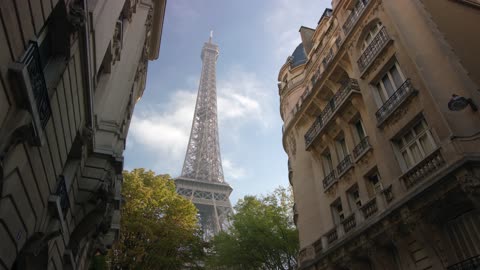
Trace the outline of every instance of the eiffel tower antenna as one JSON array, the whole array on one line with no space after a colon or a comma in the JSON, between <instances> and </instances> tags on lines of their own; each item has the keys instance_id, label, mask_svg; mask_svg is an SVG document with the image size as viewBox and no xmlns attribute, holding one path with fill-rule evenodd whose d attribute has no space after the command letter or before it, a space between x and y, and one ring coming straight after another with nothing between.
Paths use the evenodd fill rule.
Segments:
<instances>
[{"instance_id":1,"label":"eiffel tower antenna","mask_svg":"<svg viewBox=\"0 0 480 270\"><path fill-rule=\"evenodd\" d=\"M204 44L201 55L202 61L202 68L195 109L189 141L183 166L181 176L175 179L177 193L192 201L198 209L200 222L204 235L205 239L209 239L219 232L229 227L227 216L233 212L229 198L232 188L225 182L221 160L218 131L217 105L216 82L216 63L219 53L218 46L212 42L213 32L211 30L209 41Z\"/></svg>"}]
</instances>

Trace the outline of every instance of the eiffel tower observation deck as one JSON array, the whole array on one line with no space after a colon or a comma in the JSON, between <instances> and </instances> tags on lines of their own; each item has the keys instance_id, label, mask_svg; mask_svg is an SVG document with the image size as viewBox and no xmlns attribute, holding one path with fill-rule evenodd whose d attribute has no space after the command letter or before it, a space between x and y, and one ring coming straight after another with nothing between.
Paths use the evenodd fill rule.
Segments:
<instances>
[{"instance_id":1,"label":"eiffel tower observation deck","mask_svg":"<svg viewBox=\"0 0 480 270\"><path fill-rule=\"evenodd\" d=\"M204 239L209 239L220 231L225 230L228 226L228 221L227 217L232 211L231 204L229 198L232 189L229 184L225 182L221 160L218 131L217 106L216 81L216 63L219 53L218 46L212 42L212 32L209 41L204 44L201 55L202 62L203 62L197 98L190 136L182 171L181 176L175 179L177 193L187 198L193 202L197 208L199 213L199 219L204 235Z\"/></svg>"}]
</instances>

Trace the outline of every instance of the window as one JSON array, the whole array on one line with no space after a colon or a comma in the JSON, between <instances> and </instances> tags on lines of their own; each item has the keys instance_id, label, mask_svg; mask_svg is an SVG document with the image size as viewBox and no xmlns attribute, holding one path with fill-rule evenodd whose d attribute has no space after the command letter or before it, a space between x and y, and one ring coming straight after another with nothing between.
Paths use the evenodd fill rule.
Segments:
<instances>
[{"instance_id":1,"label":"window","mask_svg":"<svg viewBox=\"0 0 480 270\"><path fill-rule=\"evenodd\" d=\"M322 154L322 160L324 172L324 176L326 177L327 176L331 173L333 169L333 165L331 155L329 151L327 151Z\"/></svg>"},{"instance_id":2,"label":"window","mask_svg":"<svg viewBox=\"0 0 480 270\"><path fill-rule=\"evenodd\" d=\"M369 184L372 191L372 195L380 193L383 190L383 186L381 182L380 176L377 170L375 172L369 175L368 178Z\"/></svg>"},{"instance_id":3,"label":"window","mask_svg":"<svg viewBox=\"0 0 480 270\"><path fill-rule=\"evenodd\" d=\"M382 24L381 22L377 22L373 27L371 27L370 31L367 33L363 42L362 49L362 51L366 49L373 39L378 33L382 28Z\"/></svg>"},{"instance_id":4,"label":"window","mask_svg":"<svg viewBox=\"0 0 480 270\"><path fill-rule=\"evenodd\" d=\"M359 142L364 138L366 137L366 134L364 130L363 124L361 120L362 119L359 119L355 121L353 125L354 125L355 132L354 132L357 142Z\"/></svg>"},{"instance_id":5,"label":"window","mask_svg":"<svg viewBox=\"0 0 480 270\"><path fill-rule=\"evenodd\" d=\"M396 147L397 147L400 158L402 164L405 169L409 169L422 160L436 148L436 144L435 143L428 127L427 123L423 119L416 124L407 132L395 141Z\"/></svg>"},{"instance_id":6,"label":"window","mask_svg":"<svg viewBox=\"0 0 480 270\"><path fill-rule=\"evenodd\" d=\"M66 10L63 1L60 1L53 10L45 25L39 34L36 40L39 53L41 66L43 70L47 87L49 90L57 87L58 82L61 78L61 75L66 67L65 60L69 55L69 45L70 47L69 32L67 31Z\"/></svg>"},{"instance_id":7,"label":"window","mask_svg":"<svg viewBox=\"0 0 480 270\"><path fill-rule=\"evenodd\" d=\"M343 208L340 199L337 199L331 206L332 213L333 217L334 224L340 224L340 223L344 218Z\"/></svg>"},{"instance_id":8,"label":"window","mask_svg":"<svg viewBox=\"0 0 480 270\"><path fill-rule=\"evenodd\" d=\"M380 106L387 101L389 97L393 95L400 86L405 82L405 78L403 75L397 62L395 61L391 68L383 75L376 85L377 95L378 102Z\"/></svg>"},{"instance_id":9,"label":"window","mask_svg":"<svg viewBox=\"0 0 480 270\"><path fill-rule=\"evenodd\" d=\"M345 140L346 139L342 136L336 140L336 145L339 161L340 163L348 154L348 152Z\"/></svg>"},{"instance_id":10,"label":"window","mask_svg":"<svg viewBox=\"0 0 480 270\"><path fill-rule=\"evenodd\" d=\"M354 210L359 209L362 205L362 203L360 198L359 189L357 184L356 184L351 188L349 189L347 193L350 204L351 209Z\"/></svg>"}]
</instances>

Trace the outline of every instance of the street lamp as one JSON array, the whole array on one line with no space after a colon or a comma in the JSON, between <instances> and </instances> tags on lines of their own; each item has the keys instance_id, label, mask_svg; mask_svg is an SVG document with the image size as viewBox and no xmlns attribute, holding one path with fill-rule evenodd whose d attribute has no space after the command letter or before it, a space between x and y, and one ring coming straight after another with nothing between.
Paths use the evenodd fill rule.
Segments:
<instances>
[{"instance_id":1,"label":"street lamp","mask_svg":"<svg viewBox=\"0 0 480 270\"><path fill-rule=\"evenodd\" d=\"M454 111L459 111L465 109L469 104L470 108L474 111L477 111L478 109L476 105L473 102L471 98L466 98L461 96L455 95L457 94L452 94L452 96L449 102L448 101L448 106L449 110Z\"/></svg>"}]
</instances>

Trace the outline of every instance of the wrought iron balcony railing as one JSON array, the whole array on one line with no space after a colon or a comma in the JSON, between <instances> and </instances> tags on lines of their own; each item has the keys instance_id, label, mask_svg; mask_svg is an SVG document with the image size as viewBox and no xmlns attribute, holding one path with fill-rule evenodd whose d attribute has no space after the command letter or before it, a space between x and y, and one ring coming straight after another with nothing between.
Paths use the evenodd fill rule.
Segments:
<instances>
[{"instance_id":1,"label":"wrought iron balcony railing","mask_svg":"<svg viewBox=\"0 0 480 270\"><path fill-rule=\"evenodd\" d=\"M410 79L407 79L385 102L375 114L378 122L380 124L384 122L392 112L396 110L400 104L401 104L412 94L416 92L411 83Z\"/></svg>"},{"instance_id":2,"label":"wrought iron balcony railing","mask_svg":"<svg viewBox=\"0 0 480 270\"><path fill-rule=\"evenodd\" d=\"M32 41L29 45L21 60L11 65L10 69L15 76L14 81L18 84L19 88L18 94L27 102L26 106L32 115L34 130L35 128L35 136L34 140L37 145L41 145L42 143L43 132L52 114L51 109L49 95L41 62L39 49L37 43Z\"/></svg>"},{"instance_id":3,"label":"wrought iron balcony railing","mask_svg":"<svg viewBox=\"0 0 480 270\"><path fill-rule=\"evenodd\" d=\"M344 157L344 158L337 166L337 170L339 178L342 174L343 174L350 168L351 168L353 164L352 159L350 154L349 154Z\"/></svg>"},{"instance_id":4,"label":"wrought iron balcony railing","mask_svg":"<svg viewBox=\"0 0 480 270\"><path fill-rule=\"evenodd\" d=\"M365 71L376 58L378 55L383 49L391 39L390 38L384 26L376 35L364 51L360 57L357 62L360 70L361 72Z\"/></svg>"},{"instance_id":5,"label":"wrought iron balcony railing","mask_svg":"<svg viewBox=\"0 0 480 270\"><path fill-rule=\"evenodd\" d=\"M361 208L361 210L363 214L365 219L369 218L370 217L378 211L378 205L377 207L376 197L375 197L369 201L364 205Z\"/></svg>"},{"instance_id":6,"label":"wrought iron balcony railing","mask_svg":"<svg viewBox=\"0 0 480 270\"><path fill-rule=\"evenodd\" d=\"M437 149L430 154L416 165L404 174L401 178L408 190L409 189L424 179L429 176L443 166L445 162L441 153L440 149Z\"/></svg>"},{"instance_id":7,"label":"wrought iron balcony railing","mask_svg":"<svg viewBox=\"0 0 480 270\"><path fill-rule=\"evenodd\" d=\"M337 180L335 173L335 170L332 170L323 180L323 186L325 190L329 188L332 184L336 182Z\"/></svg>"},{"instance_id":8,"label":"wrought iron balcony railing","mask_svg":"<svg viewBox=\"0 0 480 270\"><path fill-rule=\"evenodd\" d=\"M354 159L357 159L362 155L369 149L371 148L371 146L368 139L368 136L365 136L354 148L352 152L353 154Z\"/></svg>"},{"instance_id":9,"label":"wrought iron balcony railing","mask_svg":"<svg viewBox=\"0 0 480 270\"><path fill-rule=\"evenodd\" d=\"M358 2L358 6L352 10L352 11L345 22L343 26L343 28L345 35L349 35L348 34L354 26L364 11L370 0L359 0Z\"/></svg>"},{"instance_id":10,"label":"wrought iron balcony railing","mask_svg":"<svg viewBox=\"0 0 480 270\"><path fill-rule=\"evenodd\" d=\"M330 244L337 240L338 238L337 228L336 227L334 228L328 232L326 234L327 242Z\"/></svg>"},{"instance_id":11,"label":"wrought iron balcony railing","mask_svg":"<svg viewBox=\"0 0 480 270\"><path fill-rule=\"evenodd\" d=\"M342 222L343 228L344 228L344 232L346 233L350 231L355 228L357 224L356 221L355 217L355 213L352 213L349 217L345 218Z\"/></svg>"},{"instance_id":12,"label":"wrought iron balcony railing","mask_svg":"<svg viewBox=\"0 0 480 270\"><path fill-rule=\"evenodd\" d=\"M479 255L472 257L463 261L447 267L447 270L476 270L480 269L480 255Z\"/></svg>"},{"instance_id":13,"label":"wrought iron balcony railing","mask_svg":"<svg viewBox=\"0 0 480 270\"><path fill-rule=\"evenodd\" d=\"M304 136L306 148L308 148L313 141L318 135L322 130L323 128L328 122L337 109L342 105L349 93L353 90L359 90L358 82L354 79L350 79L344 86L340 88L330 100L325 108L321 112Z\"/></svg>"}]
</instances>

